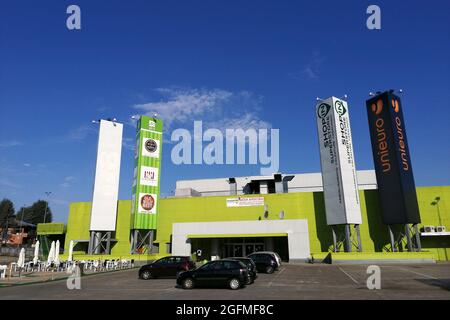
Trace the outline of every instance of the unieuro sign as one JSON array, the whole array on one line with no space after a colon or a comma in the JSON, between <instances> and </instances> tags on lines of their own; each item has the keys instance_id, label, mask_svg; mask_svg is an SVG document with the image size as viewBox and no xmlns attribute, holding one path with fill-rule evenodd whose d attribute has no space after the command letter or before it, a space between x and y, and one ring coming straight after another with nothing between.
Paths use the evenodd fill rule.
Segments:
<instances>
[{"instance_id":1,"label":"unieuro sign","mask_svg":"<svg viewBox=\"0 0 450 320\"><path fill-rule=\"evenodd\" d=\"M134 175L133 179L132 196L132 229L156 229L157 225L157 215L159 208L161 162L162 150L162 132L163 124L162 120L145 116L141 116L137 126Z\"/></svg>"},{"instance_id":2,"label":"unieuro sign","mask_svg":"<svg viewBox=\"0 0 450 320\"><path fill-rule=\"evenodd\" d=\"M321 165L327 223L328 225L349 224L362 224L359 200L358 189L349 115L347 102L334 97L331 97L318 103L316 107L317 117L317 122L320 150Z\"/></svg>"},{"instance_id":3,"label":"unieuro sign","mask_svg":"<svg viewBox=\"0 0 450 320\"><path fill-rule=\"evenodd\" d=\"M381 206L383 223L388 224L406 224L410 223L415 224L420 223L420 216L419 212L415 186L405 128L400 98L390 91L387 91L371 98L366 103L372 147Z\"/></svg>"},{"instance_id":4,"label":"unieuro sign","mask_svg":"<svg viewBox=\"0 0 450 320\"><path fill-rule=\"evenodd\" d=\"M110 121L100 120L100 124L95 176L92 205L91 213L90 228L91 231L115 231L120 170L122 139L123 125L119 123Z\"/></svg>"}]
</instances>

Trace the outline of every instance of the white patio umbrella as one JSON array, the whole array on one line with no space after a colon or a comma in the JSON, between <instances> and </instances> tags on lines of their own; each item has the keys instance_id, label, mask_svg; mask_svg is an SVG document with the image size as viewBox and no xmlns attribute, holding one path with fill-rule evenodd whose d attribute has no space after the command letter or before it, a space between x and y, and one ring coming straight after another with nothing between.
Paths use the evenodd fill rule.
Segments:
<instances>
[{"instance_id":1,"label":"white patio umbrella","mask_svg":"<svg viewBox=\"0 0 450 320\"><path fill-rule=\"evenodd\" d=\"M52 241L50 250L48 256L47 260L47 264L49 265L54 261L55 249L55 243L56 242Z\"/></svg>"},{"instance_id":2,"label":"white patio umbrella","mask_svg":"<svg viewBox=\"0 0 450 320\"><path fill-rule=\"evenodd\" d=\"M60 263L59 253L60 249L60 243L58 239L56 242L54 257L54 263L57 265L61 264Z\"/></svg>"},{"instance_id":3,"label":"white patio umbrella","mask_svg":"<svg viewBox=\"0 0 450 320\"><path fill-rule=\"evenodd\" d=\"M40 242L38 241L36 241L35 246L33 261L33 264L36 265L38 261L39 257L39 250Z\"/></svg>"},{"instance_id":4,"label":"white patio umbrella","mask_svg":"<svg viewBox=\"0 0 450 320\"><path fill-rule=\"evenodd\" d=\"M26 249L22 248L19 254L19 258L17 263L17 267L22 268L24 268L25 264L25 250Z\"/></svg>"},{"instance_id":5,"label":"white patio umbrella","mask_svg":"<svg viewBox=\"0 0 450 320\"><path fill-rule=\"evenodd\" d=\"M73 254L74 242L72 239L69 244L69 252L67 261L70 262L74 261L73 260Z\"/></svg>"}]
</instances>

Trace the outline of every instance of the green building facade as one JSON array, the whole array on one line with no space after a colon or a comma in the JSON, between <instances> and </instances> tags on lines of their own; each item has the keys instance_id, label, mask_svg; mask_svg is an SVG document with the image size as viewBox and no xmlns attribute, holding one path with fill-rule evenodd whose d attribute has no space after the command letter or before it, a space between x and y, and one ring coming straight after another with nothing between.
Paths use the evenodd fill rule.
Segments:
<instances>
[{"instance_id":1,"label":"green building facade","mask_svg":"<svg viewBox=\"0 0 450 320\"><path fill-rule=\"evenodd\" d=\"M264 212L261 206L247 207L226 207L226 200L229 196L196 197L178 198L179 197L161 199L160 204L155 243L159 245L159 253L142 257L146 259L151 259L170 254L172 229L173 223L195 222L245 221L270 220L279 220L279 211L284 211L284 219L305 219L308 223L310 254L317 259L324 258L330 252L333 242L331 229L326 223L324 200L322 192L299 192L297 193L282 193L254 195L258 197L263 197L269 211L267 218L263 216ZM369 259L376 256L386 258L415 253L390 253L390 244L387 226L382 224L377 190L360 190L361 211L363 221L360 227L363 252L347 254L347 259ZM417 187L417 193L422 223L419 227L430 225L435 226L441 225L450 227L450 186L438 186L434 187ZM89 239L89 226L91 206L91 202L79 202L70 204L70 209L65 238L65 252L68 252L68 247L71 239L77 243L74 249L75 259L87 258L85 240ZM111 257L130 257L130 231L132 227L131 206L131 200L119 200L116 231L113 236L114 240L111 250ZM431 257L435 260L448 261L450 256L450 235L440 236L421 236L422 253L417 253L418 257ZM138 254L133 256L139 259Z\"/></svg>"}]
</instances>

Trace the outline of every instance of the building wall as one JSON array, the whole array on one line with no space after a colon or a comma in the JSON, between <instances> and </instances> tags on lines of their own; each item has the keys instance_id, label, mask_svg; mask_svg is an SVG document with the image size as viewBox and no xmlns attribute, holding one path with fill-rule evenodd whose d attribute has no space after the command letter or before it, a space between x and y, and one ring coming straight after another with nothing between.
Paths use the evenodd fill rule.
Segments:
<instances>
[{"instance_id":1,"label":"building wall","mask_svg":"<svg viewBox=\"0 0 450 320\"><path fill-rule=\"evenodd\" d=\"M64 252L67 253L69 249L69 245L71 240L89 240L90 218L91 206L91 202L79 202L77 203L71 203L69 209L69 214L68 221L66 229L66 240L65 245ZM77 250L77 246L75 244L74 252L78 251Z\"/></svg>"},{"instance_id":2,"label":"building wall","mask_svg":"<svg viewBox=\"0 0 450 320\"><path fill-rule=\"evenodd\" d=\"M218 237L216 235L226 236L233 235L237 237L256 237L264 235L271 236L275 234L283 234L288 237L288 242L289 258L292 260L301 260L305 261L310 257L309 238L308 233L307 220L290 220L285 220L243 221L200 222L180 223L174 223L172 231L173 233L172 239L173 247L172 253L175 255L182 255L187 256L191 254L192 250L190 241L188 241L189 235L210 238Z\"/></svg>"},{"instance_id":3,"label":"building wall","mask_svg":"<svg viewBox=\"0 0 450 320\"><path fill-rule=\"evenodd\" d=\"M160 253L165 253L166 243L170 241L173 223L192 222L237 221L264 219L263 207L242 207L226 208L226 198L231 196L214 197L170 198L161 200L156 242L160 243ZM301 193L271 194L264 195L265 202L268 206L269 214L268 219L279 220L279 211L284 210L286 219L307 219L310 242L310 249L312 253L328 252L332 243L332 237L331 230L326 224L323 192L303 192ZM361 237L364 252L381 252L385 246L389 246L388 229L381 223L379 202L377 190L360 190L361 209L363 222L361 226ZM422 221L421 225L439 225L438 208L430 204L436 197L440 197L439 208L442 224L450 228L450 186L440 186L436 187L417 187L417 192ZM71 203L67 229L66 246L73 239L89 239L89 225L90 203ZM128 254L130 249L129 238L131 201L119 201L116 233L115 238L119 241L112 247L112 255ZM437 253L440 260L450 260L450 237L421 238L424 249Z\"/></svg>"},{"instance_id":4,"label":"building wall","mask_svg":"<svg viewBox=\"0 0 450 320\"><path fill-rule=\"evenodd\" d=\"M77 203L72 203L71 202L66 234L66 240L69 242L65 242L65 252L68 252L68 250L70 240L89 240L89 228L90 222L91 202L79 202ZM113 239L118 240L112 245L111 254L116 255L125 255L130 253L130 244L129 240L131 221L131 200L120 200L118 203L118 210L116 224L116 231L113 235ZM75 247L76 252L77 247Z\"/></svg>"},{"instance_id":5,"label":"building wall","mask_svg":"<svg viewBox=\"0 0 450 320\"><path fill-rule=\"evenodd\" d=\"M185 190L194 189L198 194L198 196L216 196L229 195L230 189L228 178L217 178L213 179L180 180L176 182L176 187L175 196L179 195L183 196L187 195ZM293 176L292 180L288 182L288 193L299 192L310 192L323 191L322 177L321 173L302 173L300 174L283 174L283 176ZM359 189L376 189L377 185L375 171L373 170L357 170L357 177ZM246 177L235 177L238 194L243 194L243 189L245 185L253 180L260 180L265 177L259 176L250 176ZM267 176L266 179L273 179L273 176Z\"/></svg>"}]
</instances>

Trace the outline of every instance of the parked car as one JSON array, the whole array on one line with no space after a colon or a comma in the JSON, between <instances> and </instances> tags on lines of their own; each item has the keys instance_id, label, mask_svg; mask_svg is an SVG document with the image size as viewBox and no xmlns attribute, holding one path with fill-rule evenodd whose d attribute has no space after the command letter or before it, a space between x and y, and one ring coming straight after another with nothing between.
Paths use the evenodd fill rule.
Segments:
<instances>
[{"instance_id":1,"label":"parked car","mask_svg":"<svg viewBox=\"0 0 450 320\"><path fill-rule=\"evenodd\" d=\"M278 253L270 251L260 251L255 253L259 253L268 254L274 257L276 261L278 266L277 268L281 267L282 261L281 262L281 258L278 254Z\"/></svg>"},{"instance_id":2,"label":"parked car","mask_svg":"<svg viewBox=\"0 0 450 320\"><path fill-rule=\"evenodd\" d=\"M245 264L248 270L248 279L246 284L248 285L253 283L257 277L257 271L256 266L252 259L244 257L232 257L228 259L238 260L244 264Z\"/></svg>"},{"instance_id":3,"label":"parked car","mask_svg":"<svg viewBox=\"0 0 450 320\"><path fill-rule=\"evenodd\" d=\"M272 255L268 253L263 253L259 252L257 253L253 253L248 256L255 264L258 272L264 272L270 274L274 272L278 267L278 264L275 257Z\"/></svg>"},{"instance_id":4,"label":"parked car","mask_svg":"<svg viewBox=\"0 0 450 320\"><path fill-rule=\"evenodd\" d=\"M190 270L195 268L195 264L190 257L180 256L173 256L169 257L165 257L155 261L149 264L142 266L139 271L139 278L146 280L153 278L160 277L176 277L181 271L185 271Z\"/></svg>"},{"instance_id":5,"label":"parked car","mask_svg":"<svg viewBox=\"0 0 450 320\"><path fill-rule=\"evenodd\" d=\"M226 286L233 290L239 289L245 285L248 279L248 269L242 262L230 259L223 259L209 262L196 269L179 273L176 283L185 289L191 289L195 287L208 286Z\"/></svg>"}]
</instances>

